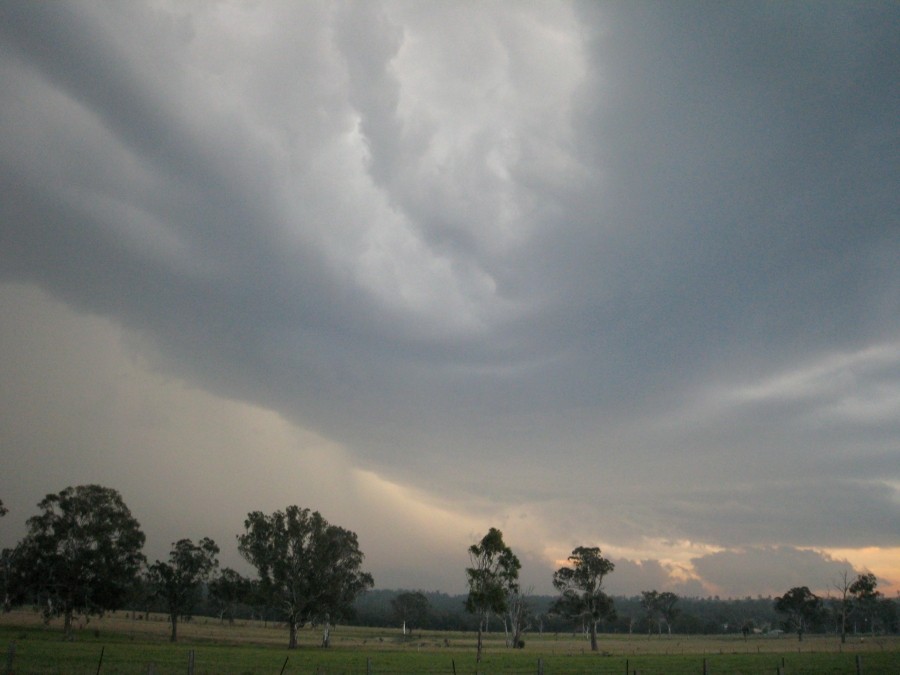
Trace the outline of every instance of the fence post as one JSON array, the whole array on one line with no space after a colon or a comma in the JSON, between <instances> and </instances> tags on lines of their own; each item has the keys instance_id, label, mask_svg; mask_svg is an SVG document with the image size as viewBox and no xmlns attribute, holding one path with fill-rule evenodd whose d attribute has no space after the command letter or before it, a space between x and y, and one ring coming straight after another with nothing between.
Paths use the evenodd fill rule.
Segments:
<instances>
[{"instance_id":1,"label":"fence post","mask_svg":"<svg viewBox=\"0 0 900 675\"><path fill-rule=\"evenodd\" d=\"M15 642L11 642L8 647L6 663L6 668L5 672L10 675L14 674L14 669L13 669L16 646Z\"/></svg>"},{"instance_id":2,"label":"fence post","mask_svg":"<svg viewBox=\"0 0 900 675\"><path fill-rule=\"evenodd\" d=\"M366 673L367 675L371 675L372 671L372 661L371 657L367 657L366 662Z\"/></svg>"},{"instance_id":3,"label":"fence post","mask_svg":"<svg viewBox=\"0 0 900 675\"><path fill-rule=\"evenodd\" d=\"M709 675L709 668L708 661L705 657L703 660L703 675Z\"/></svg>"},{"instance_id":4,"label":"fence post","mask_svg":"<svg viewBox=\"0 0 900 675\"><path fill-rule=\"evenodd\" d=\"M543 663L541 658L539 658L537 662L537 675L543 675L544 671L543 670Z\"/></svg>"},{"instance_id":5,"label":"fence post","mask_svg":"<svg viewBox=\"0 0 900 675\"><path fill-rule=\"evenodd\" d=\"M188 666L188 675L194 675L194 667L195 653L193 649L189 651Z\"/></svg>"},{"instance_id":6,"label":"fence post","mask_svg":"<svg viewBox=\"0 0 900 675\"><path fill-rule=\"evenodd\" d=\"M856 671L857 675L862 675L863 670L862 665L862 657L861 655L857 654L855 659L856 663Z\"/></svg>"},{"instance_id":7,"label":"fence post","mask_svg":"<svg viewBox=\"0 0 900 675\"><path fill-rule=\"evenodd\" d=\"M101 669L105 648L105 646L101 648L101 651L99 659L96 673L99 675Z\"/></svg>"}]
</instances>

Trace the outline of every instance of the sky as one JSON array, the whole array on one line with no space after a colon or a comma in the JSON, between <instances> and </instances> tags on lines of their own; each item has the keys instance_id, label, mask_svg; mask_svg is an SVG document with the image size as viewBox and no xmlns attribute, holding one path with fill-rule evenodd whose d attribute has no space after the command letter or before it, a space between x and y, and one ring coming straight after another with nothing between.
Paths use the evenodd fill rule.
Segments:
<instances>
[{"instance_id":1,"label":"sky","mask_svg":"<svg viewBox=\"0 0 900 675\"><path fill-rule=\"evenodd\" d=\"M604 584L615 595L658 589L693 596L777 595L802 584L826 594L845 570L874 572L887 595L900 593L900 9L896 2L310 2L182 1L33 3L13 0L0 7L0 496L10 513L0 521L0 546L13 546L42 497L71 485L97 483L117 489L146 533L148 559L163 559L176 539L211 537L221 545L221 564L249 572L234 543L248 512L303 506L356 533L377 587L464 592L468 547L495 526L522 561L523 587L552 594L551 576L576 546L597 546L617 565Z\"/></svg>"}]
</instances>

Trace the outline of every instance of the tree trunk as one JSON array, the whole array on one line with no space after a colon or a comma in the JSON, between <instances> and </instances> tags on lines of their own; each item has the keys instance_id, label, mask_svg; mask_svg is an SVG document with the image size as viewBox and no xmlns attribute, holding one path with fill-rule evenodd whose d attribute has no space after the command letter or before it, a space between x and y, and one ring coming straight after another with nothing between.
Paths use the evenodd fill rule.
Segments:
<instances>
[{"instance_id":1,"label":"tree trunk","mask_svg":"<svg viewBox=\"0 0 900 675\"><path fill-rule=\"evenodd\" d=\"M297 649L297 622L295 617L296 616L292 615L288 617L289 631L289 642L288 649Z\"/></svg>"},{"instance_id":2,"label":"tree trunk","mask_svg":"<svg viewBox=\"0 0 900 675\"><path fill-rule=\"evenodd\" d=\"M171 622L171 629L170 642L177 642L177 628L178 614L173 612L170 616Z\"/></svg>"},{"instance_id":3,"label":"tree trunk","mask_svg":"<svg viewBox=\"0 0 900 675\"><path fill-rule=\"evenodd\" d=\"M327 649L330 645L330 624L326 621L323 626L323 632L322 647Z\"/></svg>"},{"instance_id":4,"label":"tree trunk","mask_svg":"<svg viewBox=\"0 0 900 675\"><path fill-rule=\"evenodd\" d=\"M64 613L64 635L66 640L72 640L74 637L72 631L72 622L73 612L71 609L67 608Z\"/></svg>"},{"instance_id":5,"label":"tree trunk","mask_svg":"<svg viewBox=\"0 0 900 675\"><path fill-rule=\"evenodd\" d=\"M477 638L476 663L480 663L482 654L482 636L484 619L483 618L478 622Z\"/></svg>"},{"instance_id":6,"label":"tree trunk","mask_svg":"<svg viewBox=\"0 0 900 675\"><path fill-rule=\"evenodd\" d=\"M591 651L595 652L598 651L597 636L596 622L592 620L590 623L590 639Z\"/></svg>"}]
</instances>

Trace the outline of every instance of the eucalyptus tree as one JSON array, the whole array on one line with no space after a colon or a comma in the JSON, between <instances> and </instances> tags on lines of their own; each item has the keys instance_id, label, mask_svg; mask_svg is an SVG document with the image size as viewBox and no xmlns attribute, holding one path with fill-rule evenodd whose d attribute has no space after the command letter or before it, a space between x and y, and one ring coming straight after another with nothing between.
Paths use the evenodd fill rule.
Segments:
<instances>
[{"instance_id":1,"label":"eucalyptus tree","mask_svg":"<svg viewBox=\"0 0 900 675\"><path fill-rule=\"evenodd\" d=\"M297 629L314 619L323 625L323 648L329 645L331 624L352 612L352 605L358 595L373 585L372 576L361 569L364 556L359 548L356 533L330 524L319 513L295 506L268 515L258 511L250 513L244 523L245 532L237 537L240 554L258 570L261 593L285 614L289 630L289 649L297 648Z\"/></svg>"},{"instance_id":2,"label":"eucalyptus tree","mask_svg":"<svg viewBox=\"0 0 900 675\"><path fill-rule=\"evenodd\" d=\"M504 627L508 618L509 626L507 634L507 645L516 648L524 647L523 636L525 631L533 616L531 604L532 589L521 590L517 587L508 592L506 613L504 620Z\"/></svg>"},{"instance_id":3,"label":"eucalyptus tree","mask_svg":"<svg viewBox=\"0 0 900 675\"><path fill-rule=\"evenodd\" d=\"M874 635L878 604L882 594L877 589L877 578L870 572L859 574L856 579L849 587L849 591L853 598L854 611L868 624L869 629Z\"/></svg>"},{"instance_id":4,"label":"eucalyptus tree","mask_svg":"<svg viewBox=\"0 0 900 675\"><path fill-rule=\"evenodd\" d=\"M25 591L21 568L16 564L19 550L18 546L14 548L4 548L0 554L0 593L2 593L2 605L0 611L7 612L24 601Z\"/></svg>"},{"instance_id":5,"label":"eucalyptus tree","mask_svg":"<svg viewBox=\"0 0 900 675\"><path fill-rule=\"evenodd\" d=\"M218 610L221 622L227 616L229 624L233 624L237 607L242 603L251 603L251 581L232 568L223 568L221 572L208 583L209 598Z\"/></svg>"},{"instance_id":6,"label":"eucalyptus tree","mask_svg":"<svg viewBox=\"0 0 900 675\"><path fill-rule=\"evenodd\" d=\"M782 596L775 598L774 610L787 616L787 623L797 632L798 641L802 641L804 632L818 617L822 609L822 600L810 591L807 586L792 588Z\"/></svg>"},{"instance_id":7,"label":"eucalyptus tree","mask_svg":"<svg viewBox=\"0 0 900 675\"><path fill-rule=\"evenodd\" d=\"M470 546L468 550L471 566L466 569L466 573L469 590L465 603L466 610L478 617L476 662L481 661L483 642L483 633L490 613L502 614L506 611L509 594L518 590L518 576L521 565L519 560L509 547L504 543L501 531L491 527L487 534L477 543Z\"/></svg>"},{"instance_id":8,"label":"eucalyptus tree","mask_svg":"<svg viewBox=\"0 0 900 675\"><path fill-rule=\"evenodd\" d=\"M614 616L615 610L613 599L602 590L603 578L614 570L615 566L613 562L602 556L600 547L576 547L568 558L570 565L562 567L553 574L553 585L562 594L554 605L554 611L573 618L580 618L589 622L591 651L597 651L597 625L601 620Z\"/></svg>"},{"instance_id":9,"label":"eucalyptus tree","mask_svg":"<svg viewBox=\"0 0 900 675\"><path fill-rule=\"evenodd\" d=\"M127 597L144 560L142 549L145 538L140 526L116 490L96 485L67 487L57 494L47 495L38 505L40 513L27 520L27 533L17 549L15 564L27 589L37 600L46 618L62 615L67 638L72 636L72 619L75 614L101 614L105 611L118 608Z\"/></svg>"},{"instance_id":10,"label":"eucalyptus tree","mask_svg":"<svg viewBox=\"0 0 900 675\"><path fill-rule=\"evenodd\" d=\"M426 618L430 610L430 604L427 597L420 591L405 591L400 593L391 600L391 606L393 613L396 618L402 625L403 636L407 635L408 629L410 633L413 625L419 627Z\"/></svg>"},{"instance_id":11,"label":"eucalyptus tree","mask_svg":"<svg viewBox=\"0 0 900 675\"><path fill-rule=\"evenodd\" d=\"M203 585L218 566L217 556L220 550L211 538L204 538L196 545L189 539L182 539L174 543L167 562L157 561L148 568L148 581L153 594L164 601L171 625L170 642L177 642L177 626L179 617L190 617L194 606L200 598Z\"/></svg>"},{"instance_id":12,"label":"eucalyptus tree","mask_svg":"<svg viewBox=\"0 0 900 675\"><path fill-rule=\"evenodd\" d=\"M656 622L659 634L661 634L662 623L666 623L668 634L671 635L671 626L673 621L680 611L676 606L680 598L675 593L668 591L660 592L653 590L642 592L641 603L645 610L651 622Z\"/></svg>"}]
</instances>

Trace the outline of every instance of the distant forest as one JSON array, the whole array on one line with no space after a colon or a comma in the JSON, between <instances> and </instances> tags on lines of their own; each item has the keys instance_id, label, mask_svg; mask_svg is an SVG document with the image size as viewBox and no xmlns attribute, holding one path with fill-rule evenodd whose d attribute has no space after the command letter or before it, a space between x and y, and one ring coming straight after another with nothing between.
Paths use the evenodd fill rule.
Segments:
<instances>
[{"instance_id":1,"label":"distant forest","mask_svg":"<svg viewBox=\"0 0 900 675\"><path fill-rule=\"evenodd\" d=\"M785 623L785 616L775 611L773 597L763 597L735 599L678 597L678 610L671 623L671 634L764 634L791 629ZM465 611L464 604L467 596L421 591L429 603L419 622L408 622L409 631L430 630L476 631L479 618ZM616 616L601 623L597 629L603 633L658 635L668 633L668 627L649 616L641 603L641 596L627 597L614 597ZM404 590L371 590L356 598L354 615L344 620L344 624L400 629L402 621L396 614L393 602ZM528 598L530 608L529 633L580 633L584 626L579 622L553 613L549 610L559 596L535 595ZM825 601L825 609L809 632L839 633L840 608ZM897 601L883 603L883 615L879 620L878 632L895 633L900 631ZM247 605L235 607L234 617L238 620L255 619L280 620L277 612ZM195 609L194 615L221 616L221 609L214 603L204 599ZM869 634L871 627L861 620L849 626L849 634ZM488 621L488 631L504 632L503 618L494 616ZM165 612L165 607L152 604L144 606L146 610Z\"/></svg>"}]
</instances>

